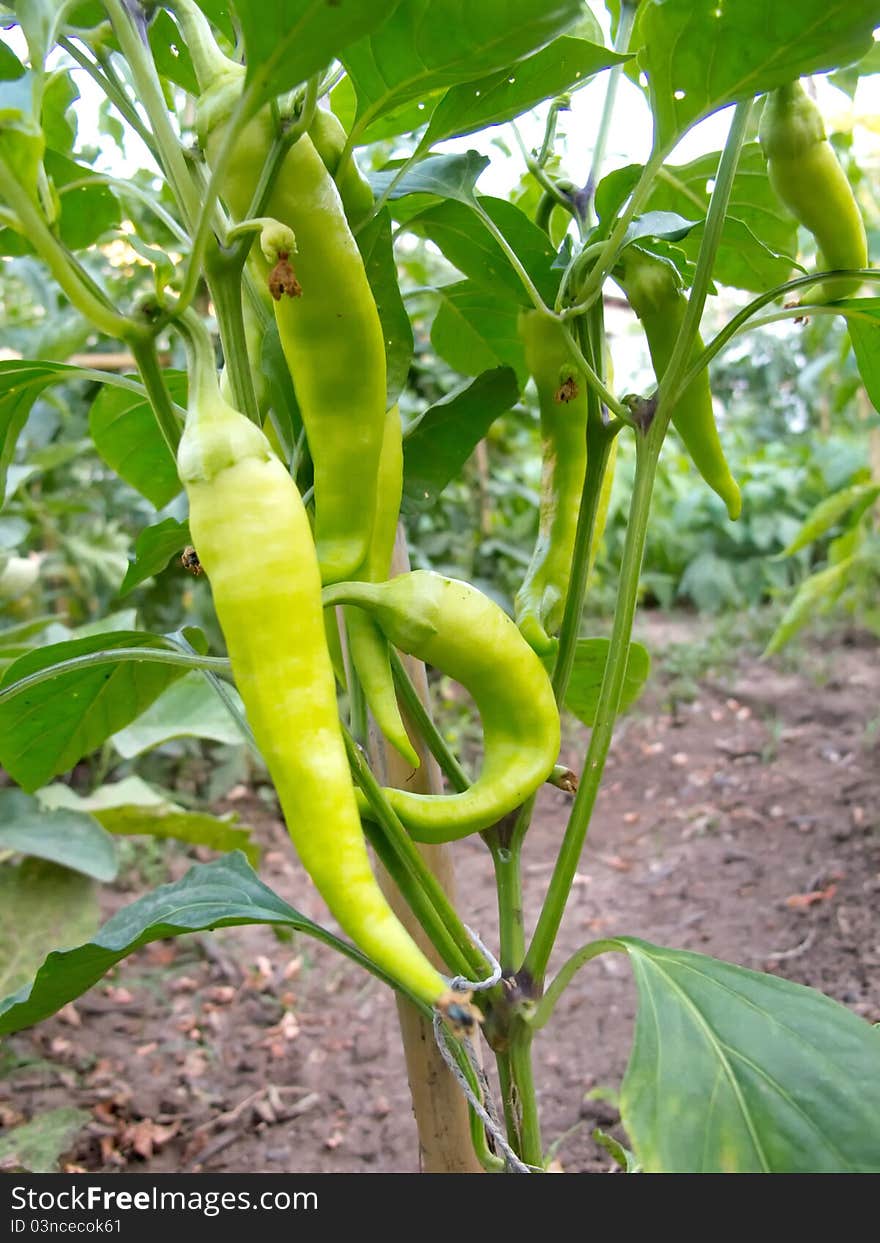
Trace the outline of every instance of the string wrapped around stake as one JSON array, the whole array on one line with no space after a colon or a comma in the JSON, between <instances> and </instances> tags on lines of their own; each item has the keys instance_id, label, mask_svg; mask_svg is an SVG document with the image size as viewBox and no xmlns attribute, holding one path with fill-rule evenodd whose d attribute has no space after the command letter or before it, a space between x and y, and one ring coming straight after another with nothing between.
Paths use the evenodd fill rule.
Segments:
<instances>
[{"instance_id":1,"label":"string wrapped around stake","mask_svg":"<svg viewBox=\"0 0 880 1243\"><path fill-rule=\"evenodd\" d=\"M467 924L462 924L474 945L478 948L492 968L491 975L480 981L471 981L461 976L452 977L449 983L451 989L455 992L475 992L486 991L492 988L500 982L502 975L501 963L495 958L480 938Z\"/></svg>"},{"instance_id":2,"label":"string wrapped around stake","mask_svg":"<svg viewBox=\"0 0 880 1243\"><path fill-rule=\"evenodd\" d=\"M477 1097L449 1047L447 1034L441 1015L435 1010L433 1018L434 1036L443 1061L459 1085L471 1107L480 1119L494 1143L497 1150L502 1154L509 1169L517 1173L534 1173L533 1168L521 1161L509 1144L500 1126L486 1107ZM470 1041L466 1040L461 1043L469 1062L481 1080L486 1083L481 1071L475 1064L476 1059Z\"/></svg>"}]
</instances>

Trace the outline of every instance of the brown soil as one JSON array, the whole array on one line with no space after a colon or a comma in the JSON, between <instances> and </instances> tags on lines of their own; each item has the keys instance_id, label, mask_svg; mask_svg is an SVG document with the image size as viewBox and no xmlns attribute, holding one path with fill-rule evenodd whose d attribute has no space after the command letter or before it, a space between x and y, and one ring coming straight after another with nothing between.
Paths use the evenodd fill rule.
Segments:
<instances>
[{"instance_id":1,"label":"brown soil","mask_svg":"<svg viewBox=\"0 0 880 1243\"><path fill-rule=\"evenodd\" d=\"M660 677L619 728L589 842L563 927L556 962L596 935L634 934L664 945L695 949L818 987L872 1021L880 1020L878 753L880 662L875 642L858 639L806 658L795 674L744 657L731 673L700 683L696 698L669 711L669 688ZM392 1004L382 987L319 945L279 943L267 929L228 929L215 935L150 945L61 1015L8 1042L5 1053L18 1061L0 1085L0 1126L59 1105L79 1104L93 1115L68 1159L79 1169L137 1171L415 1171L417 1147ZM590 1134L617 1121L613 1095L626 1064L636 1005L625 958L607 954L580 972L538 1043L536 1072L546 1143L559 1142L557 1160L566 1171L607 1170L610 1161ZM235 806L259 830L265 880L307 915L322 918L320 901L287 849L284 831L259 800L249 798ZM564 824L569 797L548 787L543 792L525 856L526 916L534 921ZM496 932L491 868L479 839L457 845L460 911L491 945ZM646 640L653 650L688 636L654 622ZM586 731L572 729L565 758L577 768ZM108 913L137 895L118 887L104 893ZM193 860L180 851L164 861L175 877Z\"/></svg>"}]
</instances>

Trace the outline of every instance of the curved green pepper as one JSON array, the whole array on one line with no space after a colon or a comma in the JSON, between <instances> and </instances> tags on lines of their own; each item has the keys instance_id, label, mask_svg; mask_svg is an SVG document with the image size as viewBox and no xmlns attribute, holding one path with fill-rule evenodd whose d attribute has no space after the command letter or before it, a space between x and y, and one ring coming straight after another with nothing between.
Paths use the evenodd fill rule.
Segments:
<instances>
[{"instance_id":1,"label":"curved green pepper","mask_svg":"<svg viewBox=\"0 0 880 1243\"><path fill-rule=\"evenodd\" d=\"M571 359L562 322L533 309L519 313L519 334L524 346L527 367L536 385L539 402L543 462L538 539L525 578L514 600L517 625L532 648L541 655L551 651L562 620L575 543L575 537L587 463L586 429L588 412L586 387Z\"/></svg>"},{"instance_id":2,"label":"curved green pepper","mask_svg":"<svg viewBox=\"0 0 880 1243\"><path fill-rule=\"evenodd\" d=\"M346 132L338 118L332 111L317 106L308 134L325 166L334 178L350 225L354 228L372 211L374 196L369 183L362 173L353 156L347 162L341 177L337 179L336 175L346 143Z\"/></svg>"},{"instance_id":3,"label":"curved green pepper","mask_svg":"<svg viewBox=\"0 0 880 1243\"><path fill-rule=\"evenodd\" d=\"M688 304L679 286L674 267L630 244L623 253L620 266L613 275L624 290L645 331L655 374L659 384L668 365L682 328ZM731 519L736 519L741 511L741 494L724 456L715 421L708 371L704 369L679 398L672 413L672 421L699 473L724 502ZM693 361L704 349L699 333L692 346L689 361Z\"/></svg>"},{"instance_id":4,"label":"curved green pepper","mask_svg":"<svg viewBox=\"0 0 880 1243\"><path fill-rule=\"evenodd\" d=\"M766 100L759 128L759 138L767 163L768 176L775 192L800 223L812 233L819 249L819 262L822 267L847 269L867 267L868 262L867 239L864 224L850 184L826 135L821 113L799 82L795 81L772 92ZM825 301L847 297L858 291L861 281L852 279L823 282L809 294L812 301Z\"/></svg>"},{"instance_id":5,"label":"curved green pepper","mask_svg":"<svg viewBox=\"0 0 880 1243\"><path fill-rule=\"evenodd\" d=\"M191 350L188 418L178 455L179 472L190 501L190 528L200 561L208 576L235 677L255 737L275 784L288 829L304 866L339 924L370 958L412 994L431 1004L442 1004L447 985L397 920L373 876L361 827L337 712L336 691L324 634L320 576L308 518L295 485L260 430L221 398L208 342Z\"/></svg>"},{"instance_id":6,"label":"curved green pepper","mask_svg":"<svg viewBox=\"0 0 880 1243\"><path fill-rule=\"evenodd\" d=\"M560 742L559 717L550 681L540 659L523 638L513 621L491 600L469 584L429 571L414 571L381 584L343 583L325 593L325 603L354 603L370 611L389 640L401 650L442 670L470 691L481 717L484 737L484 761L479 777L464 793L433 796L386 788L385 795L415 840L434 843L455 840L487 828L520 805L548 778L558 757ZM358 796L362 815L370 815L368 803Z\"/></svg>"}]
</instances>

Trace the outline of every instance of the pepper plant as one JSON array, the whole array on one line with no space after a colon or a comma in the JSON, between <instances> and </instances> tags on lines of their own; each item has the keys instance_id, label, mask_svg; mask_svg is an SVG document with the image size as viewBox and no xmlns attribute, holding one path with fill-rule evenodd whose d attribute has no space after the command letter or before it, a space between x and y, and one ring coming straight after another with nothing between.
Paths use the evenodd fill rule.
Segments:
<instances>
[{"instance_id":1,"label":"pepper plant","mask_svg":"<svg viewBox=\"0 0 880 1243\"><path fill-rule=\"evenodd\" d=\"M30 854L73 813L48 810L46 785L131 722L188 671L203 674L271 775L295 849L345 936L310 922L264 885L242 853L229 853L123 909L82 945L54 950L0 1007L0 1033L32 1025L84 991L133 949L157 938L249 922L288 927L326 942L396 989L425 1169L541 1172L546 1166L530 1051L574 975L603 953L625 954L638 984L639 1008L620 1108L631 1151L608 1141L625 1168L664 1172L880 1169L880 1038L865 1021L812 989L627 934L586 944L549 979L548 966L585 843L617 717L647 676L646 654L631 638L653 487L670 421L694 462L693 488L714 488L735 521L742 505L714 420L709 365L730 341L759 324L822 313L845 317L865 386L876 402L880 301L855 295L874 282L860 210L801 79L836 69L871 72L876 0L803 0L795 6L709 0L608 0L613 47L583 0L484 0L465 11L454 1L172 0L66 0L0 6L19 36L0 56L0 241L6 254L34 254L77 314L132 354L137 374L123 377L34 358L0 363L0 475L5 475L33 402L52 385L81 379L119 390L110 414L91 420L97 447L107 462L160 509L185 489L190 519L163 518L139 534L125 591L177 559L209 580L226 656L191 627L165 635L111 625L50 644L24 632L0 682L0 762L20 790L6 793L0 846ZM544 462L539 538L510 615L475 587L410 565L397 535L399 508L429 505L532 380L539 396ZM434 406L417 412L406 386L414 339L394 249L409 234L432 241L462 278L433 290L432 345L463 383ZM120 182L73 158L64 117L81 73L149 153L156 177ZM580 636L589 571L606 512L617 442L633 439L636 463L610 639ZM521 860L537 792L549 780L574 795L535 927L524 926ZM497 876L500 944L487 947L453 900L449 842L480 833ZM483 766L471 781L430 717L424 661L470 690L483 726ZM515 202L480 192L493 127L538 109L547 119L542 143L518 148L533 189ZM642 393L609 368L603 294L626 296L645 333L658 383ZM602 74L607 88L597 140L565 178L555 148L558 117L577 89ZM621 74L639 83L653 114L653 143L645 164L607 167ZM147 261L153 280L119 300L95 278L94 254L120 231ZM696 124L724 109L730 122L722 150L677 165L674 148ZM592 730L579 776L558 767L561 710L570 702ZM699 333L707 298L725 285L752 297L706 345ZM798 264L798 223L815 235L822 277ZM186 374L160 366L158 346L186 348ZM497 1068L498 1110L481 1065L490 1058ZM132 234L132 199L151 236Z\"/></svg>"}]
</instances>

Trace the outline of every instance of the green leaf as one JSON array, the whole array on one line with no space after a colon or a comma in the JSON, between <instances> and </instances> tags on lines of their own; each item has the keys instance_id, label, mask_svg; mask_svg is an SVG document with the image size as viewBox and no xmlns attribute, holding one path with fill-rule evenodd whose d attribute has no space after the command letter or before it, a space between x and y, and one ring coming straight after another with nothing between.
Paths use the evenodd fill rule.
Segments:
<instances>
[{"instance_id":1,"label":"green leaf","mask_svg":"<svg viewBox=\"0 0 880 1243\"><path fill-rule=\"evenodd\" d=\"M80 97L79 91L69 71L62 70L54 73L48 78L43 95L42 108L42 125L47 147L57 153L70 154L76 142L77 126L76 114L70 111L71 107Z\"/></svg>"},{"instance_id":2,"label":"green leaf","mask_svg":"<svg viewBox=\"0 0 880 1243\"><path fill-rule=\"evenodd\" d=\"M0 790L0 853L10 850L54 863L106 883L115 879L118 869L115 847L112 839L91 816L73 810L50 811L40 806L37 800L18 790Z\"/></svg>"},{"instance_id":3,"label":"green leaf","mask_svg":"<svg viewBox=\"0 0 880 1243\"><path fill-rule=\"evenodd\" d=\"M597 73L628 58L586 40L565 35L557 39L540 51L492 75L450 88L436 107L421 145L425 148L444 139L464 135L514 119L543 101L584 85Z\"/></svg>"},{"instance_id":4,"label":"green leaf","mask_svg":"<svg viewBox=\"0 0 880 1243\"><path fill-rule=\"evenodd\" d=\"M202 673L192 671L170 686L142 713L122 730L113 735L111 741L122 758L130 759L173 740L185 737L200 738L231 745L243 743L242 734L229 712ZM236 691L230 686L228 691L243 712L243 707Z\"/></svg>"},{"instance_id":5,"label":"green leaf","mask_svg":"<svg viewBox=\"0 0 880 1243\"><path fill-rule=\"evenodd\" d=\"M875 409L880 411L880 298L863 298L847 300L839 305L854 308L871 319L847 317L847 326L860 375L868 395Z\"/></svg>"},{"instance_id":6,"label":"green leaf","mask_svg":"<svg viewBox=\"0 0 880 1243\"><path fill-rule=\"evenodd\" d=\"M662 948L626 936L618 940L629 955L639 993L635 1038L621 1093L622 1118L636 1155L647 1172L761 1173L875 1172L880 1166L880 1032L841 1005L813 989L690 952Z\"/></svg>"},{"instance_id":7,"label":"green leaf","mask_svg":"<svg viewBox=\"0 0 880 1243\"><path fill-rule=\"evenodd\" d=\"M121 599L137 586L165 569L172 557L179 555L190 542L189 524L170 517L141 531L136 540L134 552L118 593Z\"/></svg>"},{"instance_id":8,"label":"green leaf","mask_svg":"<svg viewBox=\"0 0 880 1243\"><path fill-rule=\"evenodd\" d=\"M92 405L89 414L89 426L97 451L104 460L122 479L148 499L158 509L164 508L182 489L174 456L163 436L147 398L125 389L104 388ZM166 372L165 377L173 400L184 406L186 399L186 374L182 372Z\"/></svg>"},{"instance_id":9,"label":"green leaf","mask_svg":"<svg viewBox=\"0 0 880 1243\"><path fill-rule=\"evenodd\" d=\"M51 809L65 809L87 813L109 833L118 836L150 836L160 839L174 839L223 853L241 850L254 868L259 864L260 849L251 839L251 828L241 825L236 813L217 816L202 812L186 811L137 776L131 776L111 784L99 787L86 796L80 796L67 785L57 783L37 790L36 797L41 806Z\"/></svg>"},{"instance_id":10,"label":"green leaf","mask_svg":"<svg viewBox=\"0 0 880 1243\"><path fill-rule=\"evenodd\" d=\"M829 75L829 81L835 86L853 98L861 78L880 73L880 41L875 41L870 49L862 59L856 63Z\"/></svg>"},{"instance_id":11,"label":"green leaf","mask_svg":"<svg viewBox=\"0 0 880 1243\"><path fill-rule=\"evenodd\" d=\"M502 248L474 211L462 202L446 201L420 214L407 223L410 230L433 241L451 263L475 283L493 292L498 300L505 299L524 307L532 306L530 298ZM499 198L481 196L476 200L510 244L545 301L552 306L558 288L560 273L552 267L556 254L549 237L514 204Z\"/></svg>"},{"instance_id":12,"label":"green leaf","mask_svg":"<svg viewBox=\"0 0 880 1243\"><path fill-rule=\"evenodd\" d=\"M786 557L791 556L820 538L849 515L851 523L856 522L880 496L880 485L868 484L856 484L836 492L818 504L807 516L799 532L779 556Z\"/></svg>"},{"instance_id":13,"label":"green leaf","mask_svg":"<svg viewBox=\"0 0 880 1243\"><path fill-rule=\"evenodd\" d=\"M828 611L847 586L851 568L856 562L856 556L850 556L812 575L801 584L763 653L765 657L776 653L792 639L796 633L817 616Z\"/></svg>"},{"instance_id":14,"label":"green leaf","mask_svg":"<svg viewBox=\"0 0 880 1243\"><path fill-rule=\"evenodd\" d=\"M59 193L61 211L58 227L62 240L72 250L85 249L97 242L104 234L120 225L122 213L119 201L107 185L99 181L67 190L67 186L90 176L92 169L54 151L46 151L45 167Z\"/></svg>"},{"instance_id":15,"label":"green leaf","mask_svg":"<svg viewBox=\"0 0 880 1243\"><path fill-rule=\"evenodd\" d=\"M71 640L34 650L11 664L0 683L0 762L23 789L31 790L70 768L143 712L172 682L182 677L185 669L144 660L101 664L68 670L4 700L2 695L27 676L80 656L116 648L168 648L166 639L139 631L123 631Z\"/></svg>"},{"instance_id":16,"label":"green leaf","mask_svg":"<svg viewBox=\"0 0 880 1243\"><path fill-rule=\"evenodd\" d=\"M515 370L520 388L524 387L528 377L523 347L518 334L519 306L512 302L499 301L489 289L468 280L444 286L437 291L442 301L431 328L431 341L438 354L463 375L476 375L496 367L509 366Z\"/></svg>"},{"instance_id":17,"label":"green leaf","mask_svg":"<svg viewBox=\"0 0 880 1243\"><path fill-rule=\"evenodd\" d=\"M160 76L179 86L188 93L197 98L200 93L197 79L189 50L181 37L177 27L170 15L165 9L160 8L153 11L148 31L150 44L156 66Z\"/></svg>"},{"instance_id":18,"label":"green leaf","mask_svg":"<svg viewBox=\"0 0 880 1243\"><path fill-rule=\"evenodd\" d=\"M588 727L593 727L610 644L608 638L582 638L577 640L573 669L565 701L566 708ZM618 712L623 713L639 698L650 674L651 661L649 652L641 643L631 642L628 653L626 673Z\"/></svg>"},{"instance_id":19,"label":"green leaf","mask_svg":"<svg viewBox=\"0 0 880 1243\"><path fill-rule=\"evenodd\" d=\"M60 380L59 371L76 372L77 368L63 368L53 363L18 360L0 361L0 500L5 488L7 471L13 455L19 434L23 429L34 403L47 386Z\"/></svg>"},{"instance_id":20,"label":"green leaf","mask_svg":"<svg viewBox=\"0 0 880 1243\"><path fill-rule=\"evenodd\" d=\"M764 292L789 278L797 251L797 225L777 198L766 175L766 163L757 142L744 146L734 182L712 275L721 283L753 292ZM704 231L703 220L708 209L711 188L721 153L711 153L684 165L666 165L655 181L646 205L649 212L670 212L691 218L700 217L700 223L680 238L678 244L692 264L696 263ZM617 213L638 179L642 166L629 165L612 172L600 182L596 195L596 210L604 222Z\"/></svg>"},{"instance_id":21,"label":"green leaf","mask_svg":"<svg viewBox=\"0 0 880 1243\"><path fill-rule=\"evenodd\" d=\"M7 81L16 80L22 77L26 71L24 66L6 43L0 40L0 81Z\"/></svg>"},{"instance_id":22,"label":"green leaf","mask_svg":"<svg viewBox=\"0 0 880 1243\"><path fill-rule=\"evenodd\" d=\"M485 0L463 9L460 0L402 0L388 21L371 36L350 45L340 57L352 81L358 99L354 131L360 144L375 140L374 125L378 119L412 101L425 104L424 121L428 119L431 104L438 94L450 87L495 73L542 48L563 32L584 12L581 0L546 0L537 6L533 0Z\"/></svg>"},{"instance_id":23,"label":"green leaf","mask_svg":"<svg viewBox=\"0 0 880 1243\"><path fill-rule=\"evenodd\" d=\"M878 16L876 0L800 0L795 4L774 4L770 15L765 7L707 0L642 0L633 47L639 47L639 65L647 76L655 127L655 145L665 148L703 117L731 103L749 98L807 75L854 62L870 48Z\"/></svg>"},{"instance_id":24,"label":"green leaf","mask_svg":"<svg viewBox=\"0 0 880 1243\"><path fill-rule=\"evenodd\" d=\"M429 195L444 199L454 199L463 203L469 203L473 200L474 188L479 177L490 164L489 158L472 149L465 153L429 156L409 169L396 183L388 195L388 200L394 202L412 195ZM393 166L369 175L370 185L377 198L381 197L397 176L399 169Z\"/></svg>"},{"instance_id":25,"label":"green leaf","mask_svg":"<svg viewBox=\"0 0 880 1243\"><path fill-rule=\"evenodd\" d=\"M248 80L258 84L257 100L261 104L293 88L315 73L322 70L349 45L382 25L397 6L397 0L384 0L379 5L373 0L283 0L259 0L259 3L238 4L237 9L247 52Z\"/></svg>"},{"instance_id":26,"label":"green leaf","mask_svg":"<svg viewBox=\"0 0 880 1243\"><path fill-rule=\"evenodd\" d=\"M401 296L391 236L391 217L387 209L383 209L360 230L356 238L382 325L386 356L387 401L389 406L396 401L405 386L413 353L413 332L410 320Z\"/></svg>"},{"instance_id":27,"label":"green leaf","mask_svg":"<svg viewBox=\"0 0 880 1243\"><path fill-rule=\"evenodd\" d=\"M5 1171L13 1167L32 1173L58 1173L58 1158L70 1149L79 1131L92 1120L88 1111L70 1106L63 1106L39 1113L29 1121L14 1128L0 1136L0 1165Z\"/></svg>"},{"instance_id":28,"label":"green leaf","mask_svg":"<svg viewBox=\"0 0 880 1243\"><path fill-rule=\"evenodd\" d=\"M177 882L156 889L120 911L103 926L93 940L74 949L48 955L32 982L0 1001L0 1036L37 1023L86 991L123 958L145 944L181 934L227 926L265 924L302 931L335 948L363 966L384 978L357 950L302 915L260 881L243 856L237 852L208 864L195 865ZM0 903L0 919L6 914Z\"/></svg>"},{"instance_id":29,"label":"green leaf","mask_svg":"<svg viewBox=\"0 0 880 1243\"><path fill-rule=\"evenodd\" d=\"M472 382L447 395L428 410L404 441L404 507L411 511L431 507L452 478L456 476L494 420L509 409L517 400L519 389L514 372L510 368L500 367L483 373Z\"/></svg>"},{"instance_id":30,"label":"green leaf","mask_svg":"<svg viewBox=\"0 0 880 1243\"><path fill-rule=\"evenodd\" d=\"M19 865L3 864L0 868L0 995L19 988L28 981L50 951L76 944L94 933L100 920L93 881L81 873L39 859L25 859Z\"/></svg>"}]
</instances>

